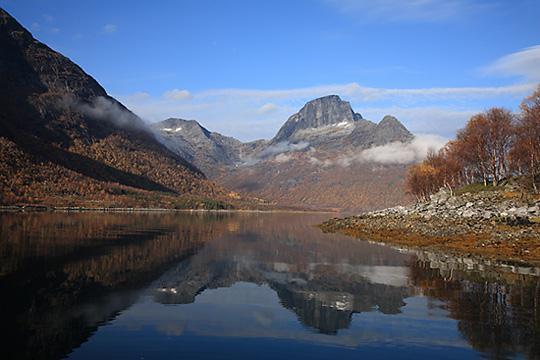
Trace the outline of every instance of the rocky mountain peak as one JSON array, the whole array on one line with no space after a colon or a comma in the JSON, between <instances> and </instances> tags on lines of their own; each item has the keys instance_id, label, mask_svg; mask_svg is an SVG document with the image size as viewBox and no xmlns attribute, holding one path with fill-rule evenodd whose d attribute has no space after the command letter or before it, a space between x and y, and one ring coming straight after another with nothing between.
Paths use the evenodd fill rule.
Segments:
<instances>
[{"instance_id":1,"label":"rocky mountain peak","mask_svg":"<svg viewBox=\"0 0 540 360\"><path fill-rule=\"evenodd\" d=\"M197 136L201 136L209 138L211 134L211 132L198 123L196 120L188 120L177 118L169 118L153 125L153 127L169 135Z\"/></svg>"},{"instance_id":2,"label":"rocky mountain peak","mask_svg":"<svg viewBox=\"0 0 540 360\"><path fill-rule=\"evenodd\" d=\"M379 122L378 126L381 127L400 127L405 128L403 124L395 117L390 115L387 115L383 117L383 119Z\"/></svg>"},{"instance_id":3,"label":"rocky mountain peak","mask_svg":"<svg viewBox=\"0 0 540 360\"><path fill-rule=\"evenodd\" d=\"M404 125L396 118L393 116L387 115L377 124L376 131L376 137L382 139L386 142L392 142L399 141L403 142L410 141L414 137Z\"/></svg>"},{"instance_id":4,"label":"rocky mountain peak","mask_svg":"<svg viewBox=\"0 0 540 360\"><path fill-rule=\"evenodd\" d=\"M2 51L0 55L0 75L3 81L13 85L2 89L13 97L22 97L46 91L56 96L65 96L78 97L84 99L90 99L98 96L107 97L106 91L91 77L86 74L80 67L61 54L35 39L21 24L4 10L0 8L0 47ZM16 94L10 93L15 90Z\"/></svg>"},{"instance_id":5,"label":"rocky mountain peak","mask_svg":"<svg viewBox=\"0 0 540 360\"><path fill-rule=\"evenodd\" d=\"M31 40L33 39L30 33L10 15L4 10L5 9L0 8L0 26L8 33L9 33L15 37L23 38L27 40ZM16 35L12 33L19 33Z\"/></svg>"},{"instance_id":6,"label":"rocky mountain peak","mask_svg":"<svg viewBox=\"0 0 540 360\"><path fill-rule=\"evenodd\" d=\"M239 140L216 133L208 130L195 120L187 120L176 118L169 118L160 122L152 124L152 128L157 132L162 141L170 150L191 162L204 171L206 175L215 176L219 171L220 165L224 165L231 166L240 161L241 148L245 146Z\"/></svg>"},{"instance_id":7,"label":"rocky mountain peak","mask_svg":"<svg viewBox=\"0 0 540 360\"><path fill-rule=\"evenodd\" d=\"M356 121L362 118L360 114L355 114L351 107L349 102L343 100L337 95L330 95L312 100L305 104L299 112L291 116L278 132L272 141L274 143L286 141L298 141L302 136L294 136L303 130L311 129L315 129L333 126L338 127L346 127L351 125Z\"/></svg>"}]
</instances>

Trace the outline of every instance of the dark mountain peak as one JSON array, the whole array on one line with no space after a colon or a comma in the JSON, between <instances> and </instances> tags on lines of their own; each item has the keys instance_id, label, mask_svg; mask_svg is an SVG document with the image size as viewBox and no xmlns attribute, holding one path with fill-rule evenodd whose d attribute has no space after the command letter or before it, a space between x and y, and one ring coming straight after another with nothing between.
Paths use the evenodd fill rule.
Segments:
<instances>
[{"instance_id":1,"label":"dark mountain peak","mask_svg":"<svg viewBox=\"0 0 540 360\"><path fill-rule=\"evenodd\" d=\"M363 119L362 115L358 113L354 113L354 119L358 121L360 120L364 120Z\"/></svg>"},{"instance_id":2,"label":"dark mountain peak","mask_svg":"<svg viewBox=\"0 0 540 360\"><path fill-rule=\"evenodd\" d=\"M378 126L383 127L395 127L393 126L405 128L405 126L395 117L391 115L387 115L383 117L383 119L379 122Z\"/></svg>"},{"instance_id":3,"label":"dark mountain peak","mask_svg":"<svg viewBox=\"0 0 540 360\"><path fill-rule=\"evenodd\" d=\"M402 142L406 142L412 140L414 136L409 131L398 119L393 116L387 115L377 124L374 134L374 139L378 140L378 144L380 144L398 141Z\"/></svg>"},{"instance_id":4,"label":"dark mountain peak","mask_svg":"<svg viewBox=\"0 0 540 360\"><path fill-rule=\"evenodd\" d=\"M339 103L343 102L340 97L339 95L331 94L333 95L328 95L317 98L307 102L305 105L305 106L309 106L310 104L323 103Z\"/></svg>"},{"instance_id":5,"label":"dark mountain peak","mask_svg":"<svg viewBox=\"0 0 540 360\"><path fill-rule=\"evenodd\" d=\"M377 124L364 119L357 121L354 131L348 136L345 142L357 147L365 148L373 146L378 146L397 141L402 142L406 142L412 140L413 136L399 120L393 116L387 115Z\"/></svg>"},{"instance_id":6,"label":"dark mountain peak","mask_svg":"<svg viewBox=\"0 0 540 360\"><path fill-rule=\"evenodd\" d=\"M328 95L307 102L298 114L302 115L301 122L308 127L320 127L339 123L345 121L354 121L357 115L353 111L348 101L344 101L337 95Z\"/></svg>"},{"instance_id":7,"label":"dark mountain peak","mask_svg":"<svg viewBox=\"0 0 540 360\"><path fill-rule=\"evenodd\" d=\"M345 127L362 118L360 114L355 114L351 107L349 102L343 100L337 95L328 95L308 102L301 108L299 112L291 116L287 121L280 129L272 141L272 143L276 143L286 141L303 141L302 130L314 129L335 126Z\"/></svg>"},{"instance_id":8,"label":"dark mountain peak","mask_svg":"<svg viewBox=\"0 0 540 360\"><path fill-rule=\"evenodd\" d=\"M61 54L35 39L21 24L4 10L0 8L0 61L0 75L2 80L13 85L8 89L4 87L5 91L16 92L13 96L26 96L42 92L48 92L51 96L62 97L67 95L78 97L89 102L97 96L108 97L105 90L91 77L87 74L77 65Z\"/></svg>"},{"instance_id":9,"label":"dark mountain peak","mask_svg":"<svg viewBox=\"0 0 540 360\"><path fill-rule=\"evenodd\" d=\"M4 31L13 32L17 32L21 34L18 36L23 36L27 39L33 39L30 33L14 18L8 13L4 9L0 8L0 25Z\"/></svg>"}]
</instances>

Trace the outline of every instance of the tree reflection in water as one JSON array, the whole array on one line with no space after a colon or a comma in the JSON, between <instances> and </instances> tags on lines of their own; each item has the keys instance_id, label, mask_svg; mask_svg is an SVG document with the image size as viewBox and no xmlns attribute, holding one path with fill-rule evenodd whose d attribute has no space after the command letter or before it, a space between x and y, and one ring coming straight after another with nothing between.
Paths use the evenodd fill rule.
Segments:
<instances>
[{"instance_id":1,"label":"tree reflection in water","mask_svg":"<svg viewBox=\"0 0 540 360\"><path fill-rule=\"evenodd\" d=\"M430 267L430 263L426 261L410 261L410 275L411 283L422 293L433 299L442 301L443 307L449 311L451 317L458 320L458 329L467 340L474 348L498 358L505 358L517 353L521 353L532 359L540 357L540 281L537 277L515 274L511 274L467 272L460 270L454 271L450 274Z\"/></svg>"},{"instance_id":2,"label":"tree reflection in water","mask_svg":"<svg viewBox=\"0 0 540 360\"><path fill-rule=\"evenodd\" d=\"M449 317L457 320L458 330L475 349L499 358L520 354L535 359L540 352L539 283L537 277L491 271L439 270L436 264L387 247L336 235L324 234L311 225L321 221L325 216L278 214L133 214L97 213L75 214L45 213L41 214L0 214L0 308L3 358L59 358L67 355L100 331L101 325L111 323L140 300L142 294L149 294L156 304L196 304L199 295L210 289L234 288L235 283L250 283L262 285L277 295L279 303L309 331L338 338L345 332L354 337L355 314L376 312L398 318L407 306L407 299L421 295L427 295L429 306L444 309ZM270 315L262 311L257 315L262 323L271 326Z\"/></svg>"}]
</instances>

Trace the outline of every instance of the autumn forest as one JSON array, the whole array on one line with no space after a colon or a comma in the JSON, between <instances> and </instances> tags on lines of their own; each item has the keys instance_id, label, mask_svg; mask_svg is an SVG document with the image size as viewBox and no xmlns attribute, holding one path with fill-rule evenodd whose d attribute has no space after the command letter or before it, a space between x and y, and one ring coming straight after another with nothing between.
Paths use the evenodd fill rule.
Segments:
<instances>
[{"instance_id":1,"label":"autumn forest","mask_svg":"<svg viewBox=\"0 0 540 360\"><path fill-rule=\"evenodd\" d=\"M456 138L450 141L439 151L431 151L424 161L409 168L406 182L408 190L419 200L424 200L442 187L446 188L452 193L458 187L480 182L486 187L490 185L497 186L501 180L511 176L519 176L537 194L540 169L540 85L534 93L522 101L520 114L514 114L506 109L497 107L491 108L470 118L464 129L458 131Z\"/></svg>"}]
</instances>

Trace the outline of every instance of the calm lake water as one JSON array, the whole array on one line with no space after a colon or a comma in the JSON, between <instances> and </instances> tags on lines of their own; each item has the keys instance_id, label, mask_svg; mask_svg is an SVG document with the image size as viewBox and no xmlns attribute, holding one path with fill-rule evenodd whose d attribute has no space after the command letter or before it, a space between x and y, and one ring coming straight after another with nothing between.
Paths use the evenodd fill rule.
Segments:
<instances>
[{"instance_id":1,"label":"calm lake water","mask_svg":"<svg viewBox=\"0 0 540 360\"><path fill-rule=\"evenodd\" d=\"M540 280L523 269L498 271L486 265L432 254L406 252L338 235L324 234L314 225L329 215L267 214L210 214L34 213L22 214L0 213L0 300L1 358L52 359L64 358L83 359L150 359L173 358L198 359L246 359L469 358L540 358Z\"/></svg>"}]
</instances>

